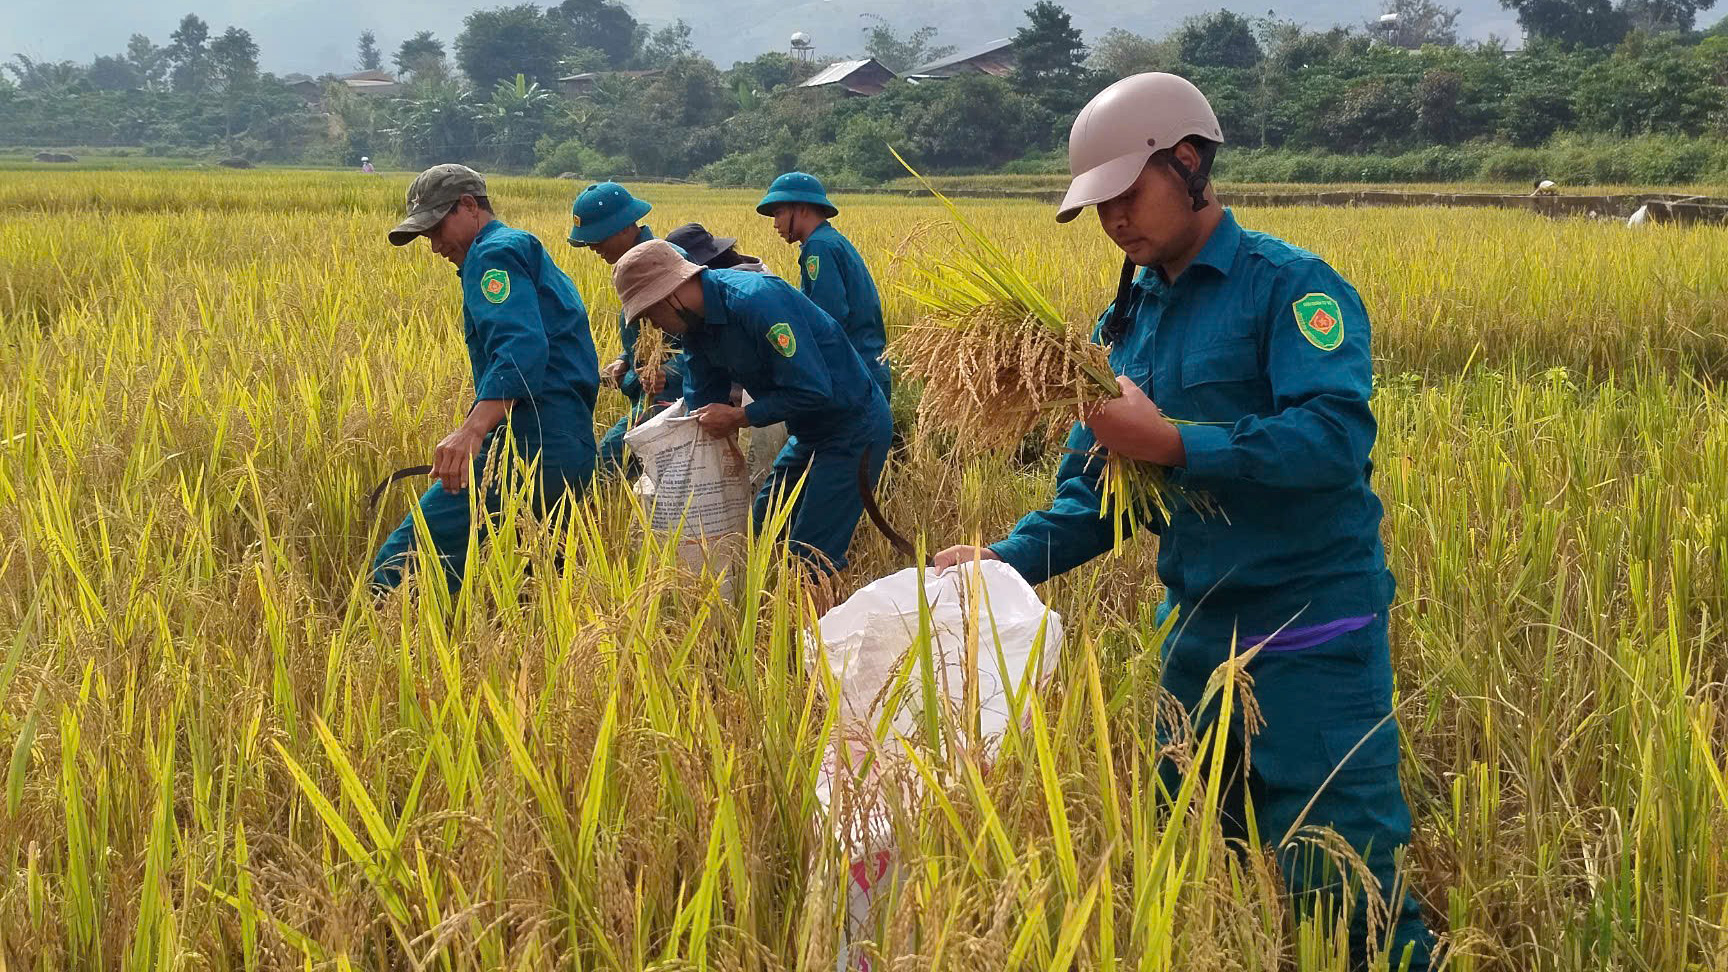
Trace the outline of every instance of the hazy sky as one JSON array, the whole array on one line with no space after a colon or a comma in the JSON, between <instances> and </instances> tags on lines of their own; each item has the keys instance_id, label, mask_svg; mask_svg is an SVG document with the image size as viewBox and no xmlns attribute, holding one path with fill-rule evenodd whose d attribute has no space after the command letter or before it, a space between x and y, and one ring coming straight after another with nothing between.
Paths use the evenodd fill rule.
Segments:
<instances>
[{"instance_id":1,"label":"hazy sky","mask_svg":"<svg viewBox=\"0 0 1728 972\"><path fill-rule=\"evenodd\" d=\"M0 60L21 52L34 58L87 60L95 54L120 52L131 34L139 31L162 45L185 12L198 12L217 34L232 24L249 30L260 47L262 67L267 71L319 73L353 69L355 42L361 30L374 29L386 54L413 32L428 28L448 44L460 30L463 17L474 8L501 5L508 0L79 0L34 0L25 14L27 0L0 0L0 31ZM628 4L641 19L655 26L682 16L693 25L696 44L723 66L766 50L780 50L792 29L816 34L818 51L840 55L862 50L860 13L877 13L906 28L927 23L940 28L940 40L966 49L1012 33L1030 0L636 0ZM1221 6L1257 12L1269 6L1289 17L1317 25L1359 22L1380 9L1374 0L1065 0L1077 23L1092 38L1111 26L1122 26L1148 36L1162 36L1188 14ZM1465 8L1459 23L1467 37L1518 36L1515 18L1495 0L1451 0Z\"/></svg>"}]
</instances>

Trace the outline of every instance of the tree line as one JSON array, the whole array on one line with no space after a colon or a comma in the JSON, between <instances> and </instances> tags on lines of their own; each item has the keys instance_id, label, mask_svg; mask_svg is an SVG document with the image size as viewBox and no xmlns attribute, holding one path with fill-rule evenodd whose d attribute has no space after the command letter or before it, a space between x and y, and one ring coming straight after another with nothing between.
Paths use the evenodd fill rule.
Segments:
<instances>
[{"instance_id":1,"label":"tree line","mask_svg":"<svg viewBox=\"0 0 1728 972\"><path fill-rule=\"evenodd\" d=\"M1156 38L1118 27L1089 44L1059 4L1038 0L1012 41L1018 68L1004 77L975 74L919 84L895 82L876 97L851 97L836 88L799 88L819 66L773 51L723 70L698 53L683 21L652 31L613 0L565 0L554 7L525 3L472 12L450 47L426 30L404 39L387 58L404 87L397 98L366 97L330 79L313 109L281 79L258 71L258 46L242 27L216 32L188 13L163 46L135 35L126 50L81 64L14 58L0 83L0 128L14 144L129 144L160 152L219 151L267 160L348 164L365 155L411 167L448 158L554 175L685 178L754 186L791 167L818 171L843 184L871 183L902 174L887 146L934 172L1059 170L1068 124L1086 98L1113 79L1141 71L1165 69L1189 77L1208 93L1235 148L1226 158L1238 176L1298 181L1311 176L1387 179L1510 177L1544 165L1540 151L1614 155L1611 140L1660 138L1663 152L1643 152L1668 171L1632 177L1686 182L1728 165L1712 140L1728 129L1728 29L1694 29L1711 0L1502 0L1517 12L1527 40L1518 51L1499 40L1460 43L1456 10L1432 0L1385 0L1383 19L1320 30L1224 10L1201 15ZM861 51L900 72L953 52L928 26L906 31L876 17L864 29ZM369 31L355 45L356 69L383 69L387 55ZM580 95L559 91L557 78L586 73L597 75Z\"/></svg>"}]
</instances>

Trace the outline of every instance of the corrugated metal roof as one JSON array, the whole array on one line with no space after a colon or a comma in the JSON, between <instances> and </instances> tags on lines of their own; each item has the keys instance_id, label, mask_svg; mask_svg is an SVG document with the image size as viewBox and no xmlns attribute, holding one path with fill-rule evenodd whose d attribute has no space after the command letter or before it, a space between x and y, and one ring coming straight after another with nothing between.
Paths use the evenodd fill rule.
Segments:
<instances>
[{"instance_id":1,"label":"corrugated metal roof","mask_svg":"<svg viewBox=\"0 0 1728 972\"><path fill-rule=\"evenodd\" d=\"M1013 46L1013 38L1004 38L979 48L952 56L920 66L909 73L916 75L938 75L945 70L949 70L968 61L999 53Z\"/></svg>"},{"instance_id":2,"label":"corrugated metal roof","mask_svg":"<svg viewBox=\"0 0 1728 972\"><path fill-rule=\"evenodd\" d=\"M840 82L856 71L870 63L872 59L866 58L854 60L838 62L829 66L807 80L800 86L807 87L813 87Z\"/></svg>"}]
</instances>

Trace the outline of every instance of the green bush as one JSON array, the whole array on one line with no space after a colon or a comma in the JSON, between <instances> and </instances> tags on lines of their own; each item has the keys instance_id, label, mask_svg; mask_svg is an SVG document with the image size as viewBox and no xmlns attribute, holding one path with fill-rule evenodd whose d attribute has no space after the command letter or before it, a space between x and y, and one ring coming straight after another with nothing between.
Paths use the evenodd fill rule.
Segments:
<instances>
[{"instance_id":1,"label":"green bush","mask_svg":"<svg viewBox=\"0 0 1728 972\"><path fill-rule=\"evenodd\" d=\"M1342 183L1451 183L1477 181L1523 183L1549 178L1563 185L1641 185L1653 187L1728 180L1728 144L1713 138L1651 135L1632 138L1562 135L1539 147L1527 148L1491 143L1475 143L1456 147L1438 146L1401 154L1348 155L1275 149L1224 150L1219 157L1217 172L1222 180L1239 183L1286 183L1309 184Z\"/></svg>"},{"instance_id":2,"label":"green bush","mask_svg":"<svg viewBox=\"0 0 1728 972\"><path fill-rule=\"evenodd\" d=\"M541 157L534 170L537 175L555 177L566 172L573 172L585 179L598 181L633 174L633 170L628 160L606 155L574 139L569 139L538 153Z\"/></svg>"},{"instance_id":3,"label":"green bush","mask_svg":"<svg viewBox=\"0 0 1728 972\"><path fill-rule=\"evenodd\" d=\"M746 152L733 153L701 169L696 175L699 180L716 187L739 187L758 188L765 187L784 170L780 168L778 154L771 146Z\"/></svg>"}]
</instances>

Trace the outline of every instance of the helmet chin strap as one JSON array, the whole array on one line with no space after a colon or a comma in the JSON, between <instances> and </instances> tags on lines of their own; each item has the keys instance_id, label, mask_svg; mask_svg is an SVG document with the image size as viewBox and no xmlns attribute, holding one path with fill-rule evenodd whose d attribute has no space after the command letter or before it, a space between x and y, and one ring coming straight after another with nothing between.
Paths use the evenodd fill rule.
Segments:
<instances>
[{"instance_id":1,"label":"helmet chin strap","mask_svg":"<svg viewBox=\"0 0 1728 972\"><path fill-rule=\"evenodd\" d=\"M1125 258L1121 270L1118 287L1110 318L1103 330L1103 335L1109 343L1114 343L1126 335L1130 321L1128 306L1134 277L1137 267L1131 258Z\"/></svg>"},{"instance_id":2,"label":"helmet chin strap","mask_svg":"<svg viewBox=\"0 0 1728 972\"><path fill-rule=\"evenodd\" d=\"M1167 154L1167 162L1172 169L1184 182L1193 202L1193 211L1198 212L1206 208L1209 204L1205 196L1205 191L1209 182L1212 160L1203 153L1198 169L1191 169L1172 151Z\"/></svg>"}]
</instances>

